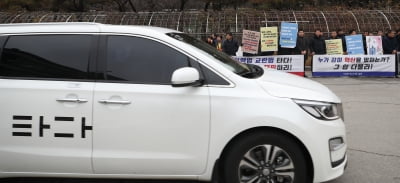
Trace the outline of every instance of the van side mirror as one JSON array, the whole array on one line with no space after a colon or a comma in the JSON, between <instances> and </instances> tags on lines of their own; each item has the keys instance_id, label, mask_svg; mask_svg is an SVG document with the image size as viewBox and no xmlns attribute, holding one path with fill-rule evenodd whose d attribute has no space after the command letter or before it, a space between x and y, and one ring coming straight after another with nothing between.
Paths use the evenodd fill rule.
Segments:
<instances>
[{"instance_id":1,"label":"van side mirror","mask_svg":"<svg viewBox=\"0 0 400 183\"><path fill-rule=\"evenodd\" d=\"M184 68L180 68L174 71L172 75L171 82L173 87L177 87L196 86L201 86L203 83L202 79L201 81L200 79L200 75L198 70L194 68L188 67L182 67Z\"/></svg>"}]
</instances>

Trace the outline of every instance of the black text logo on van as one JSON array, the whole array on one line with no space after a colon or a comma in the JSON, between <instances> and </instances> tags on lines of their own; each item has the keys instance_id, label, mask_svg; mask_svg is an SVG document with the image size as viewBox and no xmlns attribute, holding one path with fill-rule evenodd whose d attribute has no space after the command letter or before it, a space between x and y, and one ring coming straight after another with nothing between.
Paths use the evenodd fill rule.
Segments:
<instances>
[{"instance_id":1,"label":"black text logo on van","mask_svg":"<svg viewBox=\"0 0 400 183\"><path fill-rule=\"evenodd\" d=\"M44 131L51 130L51 126L50 124L46 124L44 118L44 116L40 116L35 120L33 116L15 115L13 117L14 124L13 122L12 126L13 130L12 135L15 136L20 136L31 137L32 135L33 125L32 125L36 120L39 124L38 130L39 134L39 137L44 137ZM86 118L84 117L79 118L71 117L65 117L57 116L55 117L54 118L54 122L62 122L75 123L76 118L77 119L81 126L81 138L86 138L86 131L91 130L94 128L91 126L86 126ZM74 138L75 134L71 133L54 133L54 137L69 138ZM25 122L30 121L29 124ZM53 124L52 125L57 125L55 124L57 123ZM21 123L24 122L26 123Z\"/></svg>"}]
</instances>

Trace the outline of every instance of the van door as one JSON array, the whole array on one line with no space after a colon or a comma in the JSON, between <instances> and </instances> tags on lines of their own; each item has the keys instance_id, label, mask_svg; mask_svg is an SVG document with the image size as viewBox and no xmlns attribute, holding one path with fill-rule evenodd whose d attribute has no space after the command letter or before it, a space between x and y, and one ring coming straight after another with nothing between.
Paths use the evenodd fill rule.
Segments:
<instances>
[{"instance_id":1,"label":"van door","mask_svg":"<svg viewBox=\"0 0 400 183\"><path fill-rule=\"evenodd\" d=\"M94 134L93 161L95 173L108 174L139 174L162 175L193 175L202 173L206 169L210 123L210 104L209 91L207 87L189 87L175 88L171 86L171 75L176 69L190 66L191 58L164 44L147 38L123 36L108 36L104 41L106 48L105 55L100 57L107 60L106 68L103 69L106 80L96 83L94 101L94 123L96 130Z\"/></svg>"},{"instance_id":2,"label":"van door","mask_svg":"<svg viewBox=\"0 0 400 183\"><path fill-rule=\"evenodd\" d=\"M20 35L9 37L4 46L1 57L0 66L0 172L34 172L57 173L92 173L91 161L92 145L92 111L94 82L88 81L88 71L91 48L96 37L89 35Z\"/></svg>"}]
</instances>

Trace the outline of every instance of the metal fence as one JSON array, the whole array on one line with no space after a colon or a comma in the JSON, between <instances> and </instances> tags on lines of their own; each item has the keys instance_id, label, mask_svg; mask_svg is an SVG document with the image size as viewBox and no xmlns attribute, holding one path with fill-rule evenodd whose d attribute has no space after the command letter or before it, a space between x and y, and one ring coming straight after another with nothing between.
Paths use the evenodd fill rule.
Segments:
<instances>
[{"instance_id":1,"label":"metal fence","mask_svg":"<svg viewBox=\"0 0 400 183\"><path fill-rule=\"evenodd\" d=\"M96 12L74 13L34 12L10 13L0 12L0 23L22 23L45 22L93 22L109 24L128 25L147 25L164 27L185 32L199 38L203 38L210 33L222 33L231 32L240 37L243 29L258 31L260 27L269 26L280 26L280 22L295 22L299 24L299 28L303 29L306 33L311 34L317 28L327 33L340 28L346 31L353 29L359 32L367 31L374 32L379 30L400 29L400 11L361 10L353 11L256 11L251 10L227 11L210 12L198 11L170 12L141 12L137 13L129 12L124 13L112 12Z\"/></svg>"}]
</instances>

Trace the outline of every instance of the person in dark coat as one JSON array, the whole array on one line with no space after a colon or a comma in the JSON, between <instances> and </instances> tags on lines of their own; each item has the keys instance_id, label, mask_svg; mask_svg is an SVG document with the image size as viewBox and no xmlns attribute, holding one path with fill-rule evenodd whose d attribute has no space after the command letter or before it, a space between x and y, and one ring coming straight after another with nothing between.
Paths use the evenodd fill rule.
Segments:
<instances>
[{"instance_id":1,"label":"person in dark coat","mask_svg":"<svg viewBox=\"0 0 400 183\"><path fill-rule=\"evenodd\" d=\"M357 31L353 29L352 28L349 32L349 35L357 35Z\"/></svg>"},{"instance_id":2,"label":"person in dark coat","mask_svg":"<svg viewBox=\"0 0 400 183\"><path fill-rule=\"evenodd\" d=\"M237 41L233 39L233 37L232 33L227 33L226 38L226 39L223 43L222 47L223 51L224 52L229 55L232 56L236 56L236 52L238 51L239 45Z\"/></svg>"},{"instance_id":3,"label":"person in dark coat","mask_svg":"<svg viewBox=\"0 0 400 183\"><path fill-rule=\"evenodd\" d=\"M364 53L367 54L368 53L367 50L367 40L366 39L368 35L369 37L370 33L369 31L364 31L362 38L363 38Z\"/></svg>"},{"instance_id":4,"label":"person in dark coat","mask_svg":"<svg viewBox=\"0 0 400 183\"><path fill-rule=\"evenodd\" d=\"M330 38L329 36L328 40L338 39L341 39L338 35L337 31L333 30L332 32L331 30Z\"/></svg>"},{"instance_id":5,"label":"person in dark coat","mask_svg":"<svg viewBox=\"0 0 400 183\"><path fill-rule=\"evenodd\" d=\"M384 36L384 32L382 30L378 30L377 35L377 36L381 36L383 40Z\"/></svg>"},{"instance_id":6,"label":"person in dark coat","mask_svg":"<svg viewBox=\"0 0 400 183\"><path fill-rule=\"evenodd\" d=\"M398 42L398 46L399 46L398 50L400 50L400 29L399 29L396 31L397 33L395 37Z\"/></svg>"},{"instance_id":7,"label":"person in dark coat","mask_svg":"<svg viewBox=\"0 0 400 183\"><path fill-rule=\"evenodd\" d=\"M344 29L338 29L337 31L338 37L342 38L343 36L344 38L345 34L343 30Z\"/></svg>"},{"instance_id":8,"label":"person in dark coat","mask_svg":"<svg viewBox=\"0 0 400 183\"><path fill-rule=\"evenodd\" d=\"M389 30L387 36L384 37L382 42L383 46L384 55L385 54L396 54L399 47L397 39L395 37L396 32L393 30Z\"/></svg>"},{"instance_id":9,"label":"person in dark coat","mask_svg":"<svg viewBox=\"0 0 400 183\"><path fill-rule=\"evenodd\" d=\"M295 49L294 50L294 54L299 55L304 55L304 61L306 61L308 56L309 45L309 41L305 36L304 30L300 29L299 28L298 35Z\"/></svg>"},{"instance_id":10,"label":"person in dark coat","mask_svg":"<svg viewBox=\"0 0 400 183\"><path fill-rule=\"evenodd\" d=\"M343 39L340 37L339 36L338 32L335 30L334 30L330 32L330 35L327 40L333 40L337 39L341 40L342 44L342 50L343 48ZM343 51L342 55L344 53Z\"/></svg>"},{"instance_id":11,"label":"person in dark coat","mask_svg":"<svg viewBox=\"0 0 400 183\"><path fill-rule=\"evenodd\" d=\"M215 33L212 33L211 36L210 36L214 43L218 42L217 41L217 37L219 36Z\"/></svg>"},{"instance_id":12,"label":"person in dark coat","mask_svg":"<svg viewBox=\"0 0 400 183\"><path fill-rule=\"evenodd\" d=\"M346 55L347 53L347 47L345 38L345 34L343 30L342 29L338 29L337 31L338 35L338 38L342 39L343 54Z\"/></svg>"},{"instance_id":13,"label":"person in dark coat","mask_svg":"<svg viewBox=\"0 0 400 183\"><path fill-rule=\"evenodd\" d=\"M292 55L294 50L294 48L289 48L281 47L279 44L278 49L278 55Z\"/></svg>"},{"instance_id":14,"label":"person in dark coat","mask_svg":"<svg viewBox=\"0 0 400 183\"><path fill-rule=\"evenodd\" d=\"M211 46L215 47L215 43L212 38L213 37L207 37L207 38L206 42Z\"/></svg>"},{"instance_id":15,"label":"person in dark coat","mask_svg":"<svg viewBox=\"0 0 400 183\"><path fill-rule=\"evenodd\" d=\"M310 44L310 50L312 55L319 55L326 54L326 47L325 40L322 36L323 34L320 29L316 29L315 32L314 37L311 39Z\"/></svg>"},{"instance_id":16,"label":"person in dark coat","mask_svg":"<svg viewBox=\"0 0 400 183\"><path fill-rule=\"evenodd\" d=\"M298 34L295 50L295 54L300 54L304 55L307 54L309 47L309 41L305 36L304 30L300 29L298 32Z\"/></svg>"}]
</instances>

